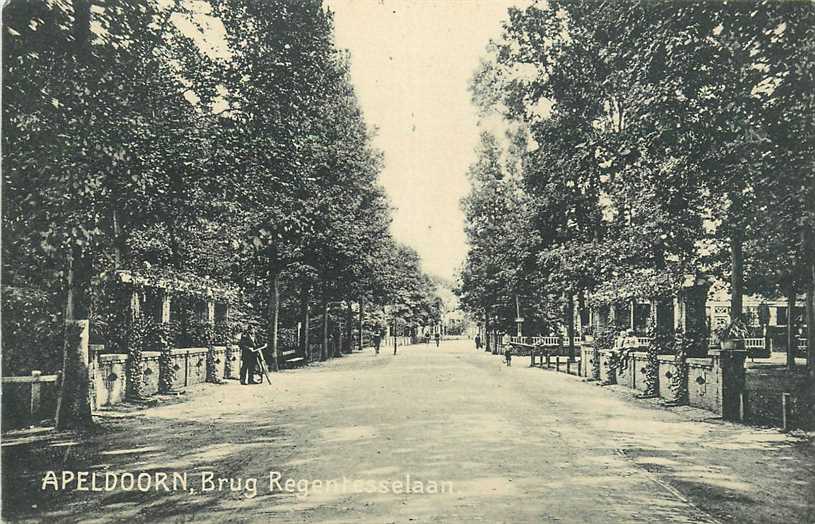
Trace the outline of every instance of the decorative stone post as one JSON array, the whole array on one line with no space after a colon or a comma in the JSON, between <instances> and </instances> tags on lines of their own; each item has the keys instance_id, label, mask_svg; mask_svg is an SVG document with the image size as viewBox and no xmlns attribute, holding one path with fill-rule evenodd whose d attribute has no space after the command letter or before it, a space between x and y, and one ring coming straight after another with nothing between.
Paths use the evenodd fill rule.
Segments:
<instances>
[{"instance_id":1,"label":"decorative stone post","mask_svg":"<svg viewBox=\"0 0 815 524\"><path fill-rule=\"evenodd\" d=\"M206 315L207 313L207 322L210 327L214 327L215 323L215 304L214 300L210 297L208 297L206 306L207 308Z\"/></svg>"},{"instance_id":2,"label":"decorative stone post","mask_svg":"<svg viewBox=\"0 0 815 524\"><path fill-rule=\"evenodd\" d=\"M164 346L161 350L160 361L159 359L160 366L159 391L162 393L171 393L174 389L176 374L175 363L172 354L172 341L166 338L163 342ZM161 299L160 324L169 324L171 317L171 295L168 289L161 290Z\"/></svg>"},{"instance_id":3,"label":"decorative stone post","mask_svg":"<svg viewBox=\"0 0 815 524\"><path fill-rule=\"evenodd\" d=\"M711 354L715 371L720 374L719 385L719 397L721 404L721 415L724 420L739 420L741 403L746 390L746 375L744 363L747 355L746 351L740 350L712 350Z\"/></svg>"},{"instance_id":4,"label":"decorative stone post","mask_svg":"<svg viewBox=\"0 0 815 524\"><path fill-rule=\"evenodd\" d=\"M92 423L91 408L89 364L89 320L68 320L65 325L66 333L64 356L64 371L62 375L56 413L56 429L77 428L89 427Z\"/></svg>"},{"instance_id":5,"label":"decorative stone post","mask_svg":"<svg viewBox=\"0 0 815 524\"><path fill-rule=\"evenodd\" d=\"M169 290L164 289L162 293L161 315L160 322L165 324L170 322L171 298Z\"/></svg>"},{"instance_id":6,"label":"decorative stone post","mask_svg":"<svg viewBox=\"0 0 815 524\"><path fill-rule=\"evenodd\" d=\"M140 289L134 286L131 289L130 310L131 318L133 321L141 316L141 300Z\"/></svg>"}]
</instances>

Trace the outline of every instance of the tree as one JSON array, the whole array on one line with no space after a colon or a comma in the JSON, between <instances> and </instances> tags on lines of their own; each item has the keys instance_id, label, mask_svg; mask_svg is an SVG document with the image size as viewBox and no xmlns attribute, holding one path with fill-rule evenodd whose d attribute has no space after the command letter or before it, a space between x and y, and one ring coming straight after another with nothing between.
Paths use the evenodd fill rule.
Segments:
<instances>
[{"instance_id":1,"label":"tree","mask_svg":"<svg viewBox=\"0 0 815 524\"><path fill-rule=\"evenodd\" d=\"M145 215L138 212L139 189L155 184L157 172L144 166L143 147L169 159L175 157L173 125L195 113L182 96L185 81L193 85L199 78L179 71L178 64L187 64L200 58L187 39L167 21L178 6L162 8L146 1L124 5L101 3L92 12L90 1L76 0L67 5L42 2L13 2L4 8L4 222L4 274L17 282L47 281L51 292L65 291L63 319L69 322L89 316L91 279L96 275L120 264L121 226ZM78 346L66 338L65 363L81 360L73 353ZM73 390L67 384L82 379L63 373L63 393ZM62 406L74 401L84 403L85 399L63 399ZM89 421L87 416L75 419L78 424Z\"/></svg>"}]
</instances>

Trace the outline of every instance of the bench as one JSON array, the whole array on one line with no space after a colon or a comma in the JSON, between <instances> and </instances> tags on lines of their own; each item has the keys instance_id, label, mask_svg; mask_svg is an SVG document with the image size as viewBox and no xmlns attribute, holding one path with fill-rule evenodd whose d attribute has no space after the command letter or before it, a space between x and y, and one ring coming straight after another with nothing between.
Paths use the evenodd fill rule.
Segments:
<instances>
[{"instance_id":1,"label":"bench","mask_svg":"<svg viewBox=\"0 0 815 524\"><path fill-rule=\"evenodd\" d=\"M291 350L287 351L280 352L281 360L285 363L285 367L293 367L299 365L303 365L305 362L305 358L296 356L298 352L295 350Z\"/></svg>"},{"instance_id":2,"label":"bench","mask_svg":"<svg viewBox=\"0 0 815 524\"><path fill-rule=\"evenodd\" d=\"M530 367L535 366L535 359L537 348L535 345L517 341L511 341L509 345L514 348L522 349L525 351L529 350L530 360ZM520 337L517 338L520 339Z\"/></svg>"}]
</instances>

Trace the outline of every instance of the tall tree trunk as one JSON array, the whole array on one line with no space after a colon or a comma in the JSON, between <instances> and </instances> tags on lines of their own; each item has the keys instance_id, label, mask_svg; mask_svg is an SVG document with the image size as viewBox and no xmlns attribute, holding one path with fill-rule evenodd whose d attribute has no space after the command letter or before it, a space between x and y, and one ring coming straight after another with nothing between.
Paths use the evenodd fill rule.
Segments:
<instances>
[{"instance_id":1,"label":"tall tree trunk","mask_svg":"<svg viewBox=\"0 0 815 524\"><path fill-rule=\"evenodd\" d=\"M82 61L89 59L89 47L91 31L91 0L72 0L73 16L72 30L74 41L74 54Z\"/></svg>"},{"instance_id":2,"label":"tall tree trunk","mask_svg":"<svg viewBox=\"0 0 815 524\"><path fill-rule=\"evenodd\" d=\"M306 361L309 362L310 358L310 301L309 284L305 281L303 281L301 287L301 315L302 321L301 352Z\"/></svg>"},{"instance_id":3,"label":"tall tree trunk","mask_svg":"<svg viewBox=\"0 0 815 524\"><path fill-rule=\"evenodd\" d=\"M66 322L71 321L76 319L75 312L76 287L76 282L74 268L74 254L72 253L68 258L66 266L66 295L65 304L64 319Z\"/></svg>"},{"instance_id":4,"label":"tall tree trunk","mask_svg":"<svg viewBox=\"0 0 815 524\"><path fill-rule=\"evenodd\" d=\"M790 284L787 290L787 304L788 316L786 337L787 339L787 350L786 359L787 367L791 370L795 368L795 355L797 347L797 341L795 333L794 317L793 312L796 302L795 289L793 284Z\"/></svg>"},{"instance_id":5,"label":"tall tree trunk","mask_svg":"<svg viewBox=\"0 0 815 524\"><path fill-rule=\"evenodd\" d=\"M114 208L112 212L113 239L114 255L114 269L120 269L122 266L122 262L123 254L121 238L121 231L117 209Z\"/></svg>"},{"instance_id":6,"label":"tall tree trunk","mask_svg":"<svg viewBox=\"0 0 815 524\"><path fill-rule=\"evenodd\" d=\"M807 366L811 384L815 384L815 264L810 264L810 269L807 276L806 301L807 335Z\"/></svg>"},{"instance_id":7,"label":"tall tree trunk","mask_svg":"<svg viewBox=\"0 0 815 524\"><path fill-rule=\"evenodd\" d=\"M92 426L92 405L90 396L89 349L89 320L65 320L65 340L63 350L63 369L55 419L57 429L83 429Z\"/></svg>"},{"instance_id":8,"label":"tall tree trunk","mask_svg":"<svg viewBox=\"0 0 815 524\"><path fill-rule=\"evenodd\" d=\"M811 383L811 387L815 387L815 262L811 262L815 256L815 241L811 230L808 234L805 229L802 233L802 238L804 242L805 253L808 253L810 261L806 269L805 286L805 309L807 329L806 337L807 345L807 353L806 358L808 373Z\"/></svg>"},{"instance_id":9,"label":"tall tree trunk","mask_svg":"<svg viewBox=\"0 0 815 524\"><path fill-rule=\"evenodd\" d=\"M273 371L279 371L278 335L279 313L279 304L280 300L279 285L280 274L279 270L273 270L270 274L270 293L268 303L268 323L267 342L271 351Z\"/></svg>"},{"instance_id":10,"label":"tall tree trunk","mask_svg":"<svg viewBox=\"0 0 815 524\"><path fill-rule=\"evenodd\" d=\"M733 321L742 318L743 308L743 253L742 249L743 245L742 231L734 230L731 237L731 253L732 263L731 286L731 312L730 316Z\"/></svg>"},{"instance_id":11,"label":"tall tree trunk","mask_svg":"<svg viewBox=\"0 0 815 524\"><path fill-rule=\"evenodd\" d=\"M88 321L90 275L92 274L92 259L74 244L66 260L65 314L64 318L63 365L57 403L56 424L58 428L85 428L92 424L88 369L89 364L88 341L89 326ZM74 42L73 52L78 62L86 62L90 57L90 27L91 17L90 2L86 0L73 0L72 5L74 12L72 27Z\"/></svg>"},{"instance_id":12,"label":"tall tree trunk","mask_svg":"<svg viewBox=\"0 0 815 524\"><path fill-rule=\"evenodd\" d=\"M175 219L170 219L167 224L168 228L168 246L170 250L170 262L172 267L176 269L181 269L182 265L181 247L180 244L174 223Z\"/></svg>"},{"instance_id":13,"label":"tall tree trunk","mask_svg":"<svg viewBox=\"0 0 815 524\"><path fill-rule=\"evenodd\" d=\"M363 346L363 334L364 312L364 297L360 296L359 301L359 315L358 338L359 338L358 345L358 349L362 352Z\"/></svg>"},{"instance_id":14,"label":"tall tree trunk","mask_svg":"<svg viewBox=\"0 0 815 524\"><path fill-rule=\"evenodd\" d=\"M321 356L321 360L325 361L328 357L329 353L328 343L329 345L329 310L327 286L323 283L322 294L322 308L323 318L322 333Z\"/></svg>"},{"instance_id":15,"label":"tall tree trunk","mask_svg":"<svg viewBox=\"0 0 815 524\"><path fill-rule=\"evenodd\" d=\"M575 308L574 303L575 299L574 295L569 295L566 316L567 314L567 322L568 350L568 357L570 362L575 362L575 353L574 338L575 334L574 325L574 318Z\"/></svg>"},{"instance_id":16,"label":"tall tree trunk","mask_svg":"<svg viewBox=\"0 0 815 524\"><path fill-rule=\"evenodd\" d=\"M804 282L805 294L805 310L807 330L806 337L807 349L806 360L808 373L810 380L810 387L815 389L815 232L812 225L808 224L801 228L801 243L803 247L804 259L806 261ZM815 178L811 178L807 184L806 203L805 207L811 219L815 214Z\"/></svg>"},{"instance_id":17,"label":"tall tree trunk","mask_svg":"<svg viewBox=\"0 0 815 524\"><path fill-rule=\"evenodd\" d=\"M353 312L352 303L349 299L346 303L347 310L346 321L346 339L347 343L344 349L346 353L351 353L353 349L353 316L354 318Z\"/></svg>"},{"instance_id":18,"label":"tall tree trunk","mask_svg":"<svg viewBox=\"0 0 815 524\"><path fill-rule=\"evenodd\" d=\"M485 307L485 314L484 333L485 345L486 351L491 351L490 342L491 340L489 328L490 324L489 307Z\"/></svg>"}]
</instances>

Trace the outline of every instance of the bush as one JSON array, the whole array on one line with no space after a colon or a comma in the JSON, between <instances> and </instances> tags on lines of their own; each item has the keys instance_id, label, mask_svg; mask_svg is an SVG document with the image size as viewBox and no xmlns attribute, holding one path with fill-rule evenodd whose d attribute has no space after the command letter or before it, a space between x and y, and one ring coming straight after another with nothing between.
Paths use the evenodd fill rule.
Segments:
<instances>
[{"instance_id":1,"label":"bush","mask_svg":"<svg viewBox=\"0 0 815 524\"><path fill-rule=\"evenodd\" d=\"M63 327L61 303L57 298L41 290L20 287L4 286L2 294L2 372L4 376L29 375L32 370L39 370L48 375L62 370Z\"/></svg>"}]
</instances>

